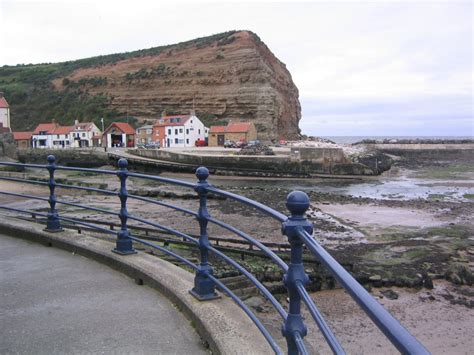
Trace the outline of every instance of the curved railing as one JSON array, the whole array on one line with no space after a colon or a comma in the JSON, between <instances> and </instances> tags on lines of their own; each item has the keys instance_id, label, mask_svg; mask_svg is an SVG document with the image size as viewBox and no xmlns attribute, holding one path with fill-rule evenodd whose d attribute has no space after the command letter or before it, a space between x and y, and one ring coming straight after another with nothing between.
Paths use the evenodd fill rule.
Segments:
<instances>
[{"instance_id":1,"label":"curved railing","mask_svg":"<svg viewBox=\"0 0 474 355\"><path fill-rule=\"evenodd\" d=\"M344 354L344 350L305 288L309 278L305 272L302 258L304 246L324 265L402 354L428 354L427 350L345 270L312 236L313 230L312 225L304 216L310 204L308 196L304 192L294 191L288 195L286 205L290 212L289 217L265 205L245 197L215 188L207 182L209 171L203 167L197 169L196 174L198 182L192 183L174 179L129 172L127 168L128 162L124 159L119 159L117 171L59 166L55 164L55 156L49 155L47 165L0 162L0 166L10 166L23 168L46 169L49 173L49 182L0 176L0 180L41 185L47 185L49 189L49 198L0 190L0 194L49 202L49 213L33 212L37 216L44 216L47 220L45 230L51 232L62 232L61 221L72 222L104 233L116 235L116 246L112 251L121 255L134 254L133 241L158 250L176 259L195 271L194 287L189 292L200 301L210 301L218 297L217 288L232 298L251 319L266 339L276 354L284 353L278 344L261 322L235 293L230 290L222 281L215 277L209 259L210 253L236 269L250 280L273 306L282 319L282 333L286 339L289 354L308 354L303 338L308 334L301 313L301 300L306 305L315 322L332 350L336 354ZM288 266L277 254L257 240L237 228L210 216L207 207L208 193L222 196L249 206L276 220L282 224L282 233L286 235L291 246L290 262ZM284 283L289 293L289 308L287 312L277 300L258 279L236 261L211 245L208 236L208 227L209 222L227 230L244 239L263 252L285 272ZM197 212L151 198L129 194L127 190L127 181L129 177L151 180L193 189L199 197L199 208ZM127 199L133 199L175 210L196 218L200 228L199 239L170 227L130 214L127 209ZM148 240L132 235L129 229L129 220L145 224L174 235L196 245L200 252L200 261L197 265L172 251ZM55 181L56 170L75 171L119 176L120 184L119 191L64 184L60 184ZM109 195L116 196L120 199L121 208L118 212L57 199L54 190L58 188L75 189ZM117 232L74 218L63 216L58 213L57 203L120 217L121 229ZM0 205L0 209L21 213L32 214L29 210Z\"/></svg>"}]
</instances>

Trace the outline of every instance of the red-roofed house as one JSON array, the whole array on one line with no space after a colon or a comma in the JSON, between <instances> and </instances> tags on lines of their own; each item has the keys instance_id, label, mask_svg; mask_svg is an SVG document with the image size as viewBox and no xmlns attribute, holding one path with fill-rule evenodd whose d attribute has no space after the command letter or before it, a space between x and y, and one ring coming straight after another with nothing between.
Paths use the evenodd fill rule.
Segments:
<instances>
[{"instance_id":1,"label":"red-roofed house","mask_svg":"<svg viewBox=\"0 0 474 355\"><path fill-rule=\"evenodd\" d=\"M211 126L209 137L209 146L224 146L225 139L236 142L241 141L247 142L257 139L257 132L255 126L252 122L239 122L235 123L230 123L226 126Z\"/></svg>"},{"instance_id":2,"label":"red-roofed house","mask_svg":"<svg viewBox=\"0 0 474 355\"><path fill-rule=\"evenodd\" d=\"M59 125L53 119L51 123L42 123L37 126L33 132L32 137L32 148L51 148L53 144L52 143L52 133Z\"/></svg>"},{"instance_id":3,"label":"red-roofed house","mask_svg":"<svg viewBox=\"0 0 474 355\"><path fill-rule=\"evenodd\" d=\"M9 132L11 131L10 120L10 110L9 105L4 96L4 92L0 92L0 133Z\"/></svg>"},{"instance_id":4,"label":"red-roofed house","mask_svg":"<svg viewBox=\"0 0 474 355\"><path fill-rule=\"evenodd\" d=\"M157 120L153 127L152 140L159 143L161 147L194 147L197 140L205 140L208 134L208 130L196 115L193 114L189 115L181 115L163 116Z\"/></svg>"},{"instance_id":5,"label":"red-roofed house","mask_svg":"<svg viewBox=\"0 0 474 355\"><path fill-rule=\"evenodd\" d=\"M99 142L102 136L102 133L98 127L92 122L83 122L79 123L77 119L71 132L72 137L71 146L78 148L97 147L99 146Z\"/></svg>"},{"instance_id":6,"label":"red-roofed house","mask_svg":"<svg viewBox=\"0 0 474 355\"><path fill-rule=\"evenodd\" d=\"M103 146L110 148L113 147L135 147L135 129L127 123L121 122L114 122L105 129L103 136Z\"/></svg>"},{"instance_id":7,"label":"red-roofed house","mask_svg":"<svg viewBox=\"0 0 474 355\"><path fill-rule=\"evenodd\" d=\"M13 134L14 139L17 145L18 149L26 149L31 148L32 134L34 132L12 132Z\"/></svg>"}]
</instances>

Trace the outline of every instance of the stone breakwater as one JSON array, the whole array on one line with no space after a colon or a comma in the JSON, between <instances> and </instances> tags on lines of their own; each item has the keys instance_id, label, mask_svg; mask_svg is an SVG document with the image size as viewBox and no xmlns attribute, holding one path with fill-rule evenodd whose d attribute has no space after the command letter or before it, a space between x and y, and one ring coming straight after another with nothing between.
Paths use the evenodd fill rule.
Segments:
<instances>
[{"instance_id":1,"label":"stone breakwater","mask_svg":"<svg viewBox=\"0 0 474 355\"><path fill-rule=\"evenodd\" d=\"M231 171L237 175L286 175L309 176L314 174L333 175L377 175L383 170L375 168L377 158L374 154L374 164L355 162L346 157L341 148L298 148L291 151L289 155L255 156L196 153L179 152L168 150L149 150L141 149L129 150L128 153L145 159L131 159L134 163L152 165L154 161L170 162L192 167L205 166L215 171L223 173ZM390 164L386 163L385 167L389 168Z\"/></svg>"}]
</instances>

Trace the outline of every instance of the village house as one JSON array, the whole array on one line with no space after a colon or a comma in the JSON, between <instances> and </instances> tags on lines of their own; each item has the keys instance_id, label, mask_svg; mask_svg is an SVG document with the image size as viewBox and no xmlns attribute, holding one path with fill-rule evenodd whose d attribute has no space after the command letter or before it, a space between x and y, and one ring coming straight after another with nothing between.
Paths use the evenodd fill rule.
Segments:
<instances>
[{"instance_id":1,"label":"village house","mask_svg":"<svg viewBox=\"0 0 474 355\"><path fill-rule=\"evenodd\" d=\"M161 147L194 147L196 142L198 140L206 141L208 130L200 120L193 113L190 115L182 115L162 116L153 126L153 141L159 143Z\"/></svg>"},{"instance_id":2,"label":"village house","mask_svg":"<svg viewBox=\"0 0 474 355\"><path fill-rule=\"evenodd\" d=\"M33 132L27 132L24 131L20 132L12 132L15 141L18 149L27 149L31 148L32 144L32 136Z\"/></svg>"},{"instance_id":3,"label":"village house","mask_svg":"<svg viewBox=\"0 0 474 355\"><path fill-rule=\"evenodd\" d=\"M152 142L153 140L153 125L145 125L138 128L137 127L136 134L136 142L139 143L144 144L148 144Z\"/></svg>"},{"instance_id":4,"label":"village house","mask_svg":"<svg viewBox=\"0 0 474 355\"><path fill-rule=\"evenodd\" d=\"M227 140L236 142L240 141L244 142L248 142L257 139L257 131L254 124L251 122L239 122L237 123L230 123L226 126L211 126L209 134L209 146L224 146L224 142Z\"/></svg>"},{"instance_id":5,"label":"village house","mask_svg":"<svg viewBox=\"0 0 474 355\"><path fill-rule=\"evenodd\" d=\"M51 141L52 143L53 144L47 147L56 149L63 148L70 148L72 145L72 140L71 131L73 130L73 126L56 126L50 133L49 131L49 136L51 136L50 142Z\"/></svg>"},{"instance_id":6,"label":"village house","mask_svg":"<svg viewBox=\"0 0 474 355\"><path fill-rule=\"evenodd\" d=\"M114 147L135 147L135 129L127 123L123 122L113 122L106 128L103 134L102 146L109 148Z\"/></svg>"},{"instance_id":7,"label":"village house","mask_svg":"<svg viewBox=\"0 0 474 355\"><path fill-rule=\"evenodd\" d=\"M9 105L4 96L4 92L0 92L0 133L6 133L11 132L10 119L10 110Z\"/></svg>"},{"instance_id":8,"label":"village house","mask_svg":"<svg viewBox=\"0 0 474 355\"><path fill-rule=\"evenodd\" d=\"M72 127L71 134L71 146L77 148L95 147L99 147L101 142L102 133L98 127L92 122L83 122L79 123L77 119Z\"/></svg>"},{"instance_id":9,"label":"village house","mask_svg":"<svg viewBox=\"0 0 474 355\"><path fill-rule=\"evenodd\" d=\"M35 129L32 134L32 148L50 148L53 146L52 141L52 132L59 126L53 118L52 123L42 123L38 125Z\"/></svg>"}]
</instances>

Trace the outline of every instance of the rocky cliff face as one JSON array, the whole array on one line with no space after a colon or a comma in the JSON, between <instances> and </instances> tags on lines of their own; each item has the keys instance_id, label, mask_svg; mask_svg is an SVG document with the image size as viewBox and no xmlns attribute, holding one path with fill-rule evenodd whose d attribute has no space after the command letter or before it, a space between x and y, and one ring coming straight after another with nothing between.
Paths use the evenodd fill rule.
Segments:
<instances>
[{"instance_id":1,"label":"rocky cliff face","mask_svg":"<svg viewBox=\"0 0 474 355\"><path fill-rule=\"evenodd\" d=\"M93 95L106 94L109 106L140 120L155 119L165 110L169 113L188 113L194 106L197 114L215 115L217 120L249 120L255 123L261 140L295 137L299 132L298 125L301 115L298 91L285 65L277 59L264 43L253 32L239 31L207 41L192 41L166 47L159 54L130 57L100 66L79 68L65 76L59 76L52 81L56 89L62 91L80 90Z\"/></svg>"}]
</instances>

